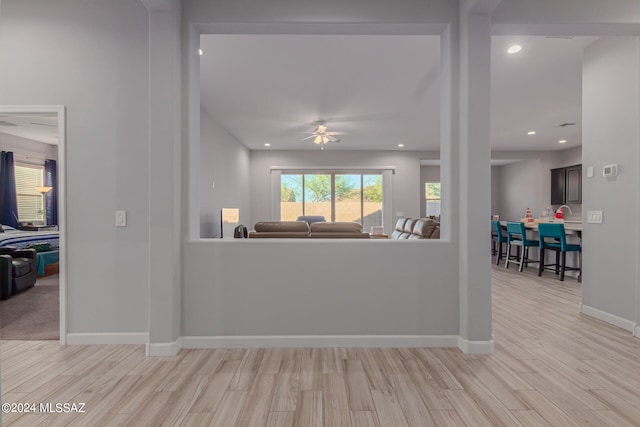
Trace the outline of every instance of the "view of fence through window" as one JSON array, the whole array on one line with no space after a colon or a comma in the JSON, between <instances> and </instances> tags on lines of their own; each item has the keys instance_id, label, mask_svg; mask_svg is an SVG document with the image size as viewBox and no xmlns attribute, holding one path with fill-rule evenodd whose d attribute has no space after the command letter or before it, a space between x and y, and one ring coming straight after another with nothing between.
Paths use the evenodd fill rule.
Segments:
<instances>
[{"instance_id":1,"label":"view of fence through window","mask_svg":"<svg viewBox=\"0 0 640 427\"><path fill-rule=\"evenodd\" d=\"M426 213L427 217L435 217L439 220L441 213L441 183L425 183L426 207Z\"/></svg>"},{"instance_id":2,"label":"view of fence through window","mask_svg":"<svg viewBox=\"0 0 640 427\"><path fill-rule=\"evenodd\" d=\"M327 173L329 174L281 174L281 220L285 221L296 220L299 215L317 215L324 216L327 221L338 222L357 222L363 225L363 230L369 230L371 226L382 226L382 175L376 174Z\"/></svg>"}]
</instances>

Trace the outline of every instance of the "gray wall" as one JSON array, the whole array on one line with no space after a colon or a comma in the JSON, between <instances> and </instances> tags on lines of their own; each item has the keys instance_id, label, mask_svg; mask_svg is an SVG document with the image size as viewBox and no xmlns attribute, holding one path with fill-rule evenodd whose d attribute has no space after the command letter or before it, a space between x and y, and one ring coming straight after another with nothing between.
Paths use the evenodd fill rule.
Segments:
<instances>
[{"instance_id":1,"label":"gray wall","mask_svg":"<svg viewBox=\"0 0 640 427\"><path fill-rule=\"evenodd\" d=\"M337 168L341 167L396 166L396 172L393 176L393 219L398 211L404 212L405 216L416 217L420 215L421 194L420 187L420 158L426 156L426 152L370 151L331 151L327 149L322 151L273 151L263 150L251 152L251 225L258 221L269 219L271 215L271 194L270 167L275 166L308 167L330 167Z\"/></svg>"},{"instance_id":2,"label":"gray wall","mask_svg":"<svg viewBox=\"0 0 640 427\"><path fill-rule=\"evenodd\" d=\"M249 226L250 218L250 183L249 150L238 140L230 134L205 112L201 110L200 122L201 126L201 141L200 162L201 180L200 184L201 216L201 237L220 237L220 214L223 207L240 209L240 223Z\"/></svg>"},{"instance_id":3,"label":"gray wall","mask_svg":"<svg viewBox=\"0 0 640 427\"><path fill-rule=\"evenodd\" d=\"M297 239L293 240L269 239L229 240L212 239L187 243L184 257L185 267L183 325L183 336L276 335L458 335L458 288L456 284L457 266L448 261L455 256L456 246L443 241L347 240ZM437 268L424 269L425 260Z\"/></svg>"},{"instance_id":4,"label":"gray wall","mask_svg":"<svg viewBox=\"0 0 640 427\"><path fill-rule=\"evenodd\" d=\"M566 150L560 151L525 152L514 158L523 158L518 162L499 166L499 212L501 219L517 221L524 217L527 208L531 208L534 217L538 217L545 207L551 206L550 201L550 169L573 165L581 163L581 147L577 147ZM582 209L580 204L570 204L572 212L564 218L580 220ZM558 208L555 204L552 208Z\"/></svg>"},{"instance_id":5,"label":"gray wall","mask_svg":"<svg viewBox=\"0 0 640 427\"><path fill-rule=\"evenodd\" d=\"M240 2L236 0L183 0L183 14L185 21L192 22L347 22L374 22L411 23L415 22L440 23L449 22L458 13L457 3L449 0L397 0L393 2L386 0L328 0L320 2L289 0L268 1L260 0L247 0Z\"/></svg>"},{"instance_id":6,"label":"gray wall","mask_svg":"<svg viewBox=\"0 0 640 427\"><path fill-rule=\"evenodd\" d=\"M195 54L196 37L186 24L196 22L239 23L280 23L285 22L318 23L317 28L329 28L322 23L340 22L355 23L395 23L404 30L412 27L408 23L436 23L438 32L444 30L442 24L452 24L446 28L443 39L441 129L443 172L442 183L451 196L445 205L443 235L455 247L446 258L425 256L419 257L422 271L436 269L444 275L450 295L459 295L460 317L456 323L463 338L470 341L481 341L480 346L487 350L486 341L491 339L490 268L486 258L477 257L477 253L485 253L488 230L483 230L481 218L488 217L490 188L489 165L490 151L488 131L489 118L479 114L468 123L460 123L468 111L479 111L489 103L488 82L490 37L489 32L490 21L487 15L481 15L479 24L486 32L477 37L486 53L486 62L467 53L478 51L478 43L462 48L457 25L460 14L457 2L446 0L429 1L413 0L388 1L330 0L322 3L291 1L268 2L251 0L246 2L193 0L185 0L183 7L184 49L189 60L186 83L188 90L185 109L196 112L200 108L197 58ZM200 247L198 242L189 240L185 245L185 301L190 300L191 281L203 279L191 275L191 266L201 275L209 271L205 264L224 256L208 250L209 255L194 267L188 254ZM484 73L475 76L469 83L473 88L479 87L487 90L474 91L473 106L467 93L459 94L459 88L468 85L460 83L460 55L470 60L474 72L480 67ZM407 214L418 216L420 212L419 165L417 161L411 181L412 195L400 208ZM187 201L189 222L188 235L193 239L200 222L199 190L195 192L191 185ZM252 175L252 222L268 216L269 195L257 191ZM188 154L193 165L200 147L197 120L191 117ZM244 259L246 265L257 263L265 255L259 251ZM186 182L198 181L200 172L184 170ZM338 254L349 257L340 242L326 242L336 248ZM306 258L301 264L316 272L313 263ZM198 28L210 30L223 27L204 24ZM412 281L413 271L403 272L402 277ZM348 272L357 281L359 270ZM289 279L295 286L300 279L296 276ZM439 319L440 328L451 328L453 324L443 325ZM259 212L253 207L256 203L264 208ZM384 255L372 252L376 261ZM232 30L237 25L228 25L226 30ZM219 279L223 282L229 276L223 275ZM266 272L273 274L272 264ZM463 128L470 133L461 134ZM426 248L437 244L427 243ZM359 163L350 161L349 166Z\"/></svg>"},{"instance_id":7,"label":"gray wall","mask_svg":"<svg viewBox=\"0 0 640 427\"><path fill-rule=\"evenodd\" d=\"M496 214L500 214L501 208L501 193L500 189L501 181L501 166L491 166L491 209L492 215Z\"/></svg>"},{"instance_id":8,"label":"gray wall","mask_svg":"<svg viewBox=\"0 0 640 427\"><path fill-rule=\"evenodd\" d=\"M3 0L0 18L0 101L8 105L65 105L67 109L67 154L68 328L69 332L148 332L149 232L148 186L149 156L148 119L148 38L148 12L140 2L127 0L101 1L72 1ZM118 209L127 210L128 227L114 228L114 212Z\"/></svg>"},{"instance_id":9,"label":"gray wall","mask_svg":"<svg viewBox=\"0 0 640 427\"><path fill-rule=\"evenodd\" d=\"M639 219L638 198L640 191L638 179L639 157L640 90L638 64L640 57L639 38L604 38L585 49L583 76L583 165L594 166L594 177L583 179L583 201L585 210L603 210L603 224L585 224L583 257L584 262L583 297L584 304L637 323L636 301L638 290L638 223ZM610 181L602 177L602 166L613 163L619 164L619 177Z\"/></svg>"},{"instance_id":10,"label":"gray wall","mask_svg":"<svg viewBox=\"0 0 640 427\"><path fill-rule=\"evenodd\" d=\"M12 151L14 154L14 161L19 162L23 162L44 165L44 160L49 159L57 160L58 150L56 145L48 144L37 141L8 134L0 133L0 151Z\"/></svg>"}]
</instances>

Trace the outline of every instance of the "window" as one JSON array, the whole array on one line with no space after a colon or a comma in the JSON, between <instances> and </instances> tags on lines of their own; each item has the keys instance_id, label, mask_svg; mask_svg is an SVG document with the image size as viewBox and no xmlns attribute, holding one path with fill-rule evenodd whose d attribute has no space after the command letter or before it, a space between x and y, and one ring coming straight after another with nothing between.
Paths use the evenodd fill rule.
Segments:
<instances>
[{"instance_id":1,"label":"window","mask_svg":"<svg viewBox=\"0 0 640 427\"><path fill-rule=\"evenodd\" d=\"M439 220L441 213L441 183L425 183L426 213L427 217L434 217Z\"/></svg>"},{"instance_id":2,"label":"window","mask_svg":"<svg viewBox=\"0 0 640 427\"><path fill-rule=\"evenodd\" d=\"M302 215L313 215L324 216L328 222L359 222L366 231L372 226L382 226L382 175L378 173L365 173L337 172L335 173L282 173L281 178L280 220L285 221L293 221Z\"/></svg>"},{"instance_id":3,"label":"window","mask_svg":"<svg viewBox=\"0 0 640 427\"><path fill-rule=\"evenodd\" d=\"M43 167L39 166L20 164L15 164L15 173L16 189L18 209L18 218L20 222L24 222L43 221L44 217L43 208L43 196L40 192L36 191L36 187L43 186Z\"/></svg>"}]
</instances>

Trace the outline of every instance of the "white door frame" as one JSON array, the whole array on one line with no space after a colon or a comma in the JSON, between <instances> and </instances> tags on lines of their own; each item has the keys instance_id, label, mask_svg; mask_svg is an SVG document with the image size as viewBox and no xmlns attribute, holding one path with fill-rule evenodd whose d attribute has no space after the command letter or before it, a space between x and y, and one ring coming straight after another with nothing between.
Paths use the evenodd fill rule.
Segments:
<instances>
[{"instance_id":1,"label":"white door frame","mask_svg":"<svg viewBox=\"0 0 640 427\"><path fill-rule=\"evenodd\" d=\"M58 191L57 195L58 209L59 243L59 324L60 328L59 333L60 337L59 341L61 345L66 345L67 338L66 283L67 260L66 253L66 148L65 107L62 105L0 105L0 113L5 114L18 114L57 113L58 121L58 141L57 176Z\"/></svg>"}]
</instances>

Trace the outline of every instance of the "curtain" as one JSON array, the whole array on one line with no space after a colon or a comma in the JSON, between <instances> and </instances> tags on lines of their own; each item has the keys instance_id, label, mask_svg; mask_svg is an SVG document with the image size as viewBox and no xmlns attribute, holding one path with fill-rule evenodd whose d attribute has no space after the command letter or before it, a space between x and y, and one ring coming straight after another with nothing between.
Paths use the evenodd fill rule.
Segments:
<instances>
[{"instance_id":1,"label":"curtain","mask_svg":"<svg viewBox=\"0 0 640 427\"><path fill-rule=\"evenodd\" d=\"M13 152L8 152L2 151L0 154L0 223L12 226L16 228L19 226L16 189L15 180L15 173L13 156Z\"/></svg>"},{"instance_id":2,"label":"curtain","mask_svg":"<svg viewBox=\"0 0 640 427\"><path fill-rule=\"evenodd\" d=\"M45 181L44 185L53 188L49 192L45 194L45 203L46 225L58 225L58 221L57 184L57 175L56 160L45 160L45 165L44 169L45 175Z\"/></svg>"}]
</instances>

